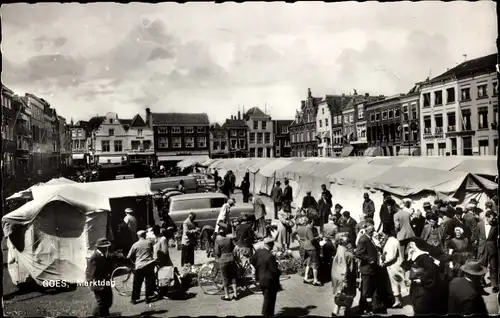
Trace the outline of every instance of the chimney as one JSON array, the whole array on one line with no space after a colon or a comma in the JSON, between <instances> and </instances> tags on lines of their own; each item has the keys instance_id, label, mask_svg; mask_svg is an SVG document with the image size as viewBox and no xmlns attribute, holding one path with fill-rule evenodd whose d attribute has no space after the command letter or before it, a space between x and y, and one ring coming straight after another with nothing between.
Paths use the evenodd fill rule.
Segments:
<instances>
[{"instance_id":1,"label":"chimney","mask_svg":"<svg viewBox=\"0 0 500 318\"><path fill-rule=\"evenodd\" d=\"M308 88L308 98L311 98L312 96L311 90L312 89Z\"/></svg>"},{"instance_id":2,"label":"chimney","mask_svg":"<svg viewBox=\"0 0 500 318\"><path fill-rule=\"evenodd\" d=\"M301 101L301 105L302 109L305 108L305 101Z\"/></svg>"},{"instance_id":3,"label":"chimney","mask_svg":"<svg viewBox=\"0 0 500 318\"><path fill-rule=\"evenodd\" d=\"M151 113L150 108L146 108L145 111L146 109L146 125L150 128L152 128L152 124L150 119L151 117Z\"/></svg>"},{"instance_id":4,"label":"chimney","mask_svg":"<svg viewBox=\"0 0 500 318\"><path fill-rule=\"evenodd\" d=\"M241 113L242 112L238 111L238 120L241 120Z\"/></svg>"},{"instance_id":5,"label":"chimney","mask_svg":"<svg viewBox=\"0 0 500 318\"><path fill-rule=\"evenodd\" d=\"M369 93L365 93L365 97L369 97Z\"/></svg>"},{"instance_id":6,"label":"chimney","mask_svg":"<svg viewBox=\"0 0 500 318\"><path fill-rule=\"evenodd\" d=\"M345 97L345 93L342 93L342 97Z\"/></svg>"}]
</instances>

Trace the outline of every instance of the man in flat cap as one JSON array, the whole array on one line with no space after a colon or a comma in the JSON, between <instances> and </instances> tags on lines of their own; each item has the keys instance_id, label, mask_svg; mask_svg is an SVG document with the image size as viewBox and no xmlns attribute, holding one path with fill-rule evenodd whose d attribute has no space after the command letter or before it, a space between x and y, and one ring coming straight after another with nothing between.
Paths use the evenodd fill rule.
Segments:
<instances>
[{"instance_id":1,"label":"man in flat cap","mask_svg":"<svg viewBox=\"0 0 500 318\"><path fill-rule=\"evenodd\" d=\"M375 206L373 200L371 200L368 192L365 192L364 195L364 199L363 203L362 208L363 213L366 218L371 218L373 219L375 212Z\"/></svg>"},{"instance_id":2,"label":"man in flat cap","mask_svg":"<svg viewBox=\"0 0 500 318\"><path fill-rule=\"evenodd\" d=\"M135 269L133 281L133 287L131 299L131 304L136 304L140 297L143 282L145 281L146 303L150 303L153 299L155 287L155 281L154 266L155 260L153 256L153 241L146 239L146 231L141 230L136 233L140 240L133 244L128 254L127 258L134 262Z\"/></svg>"}]
</instances>

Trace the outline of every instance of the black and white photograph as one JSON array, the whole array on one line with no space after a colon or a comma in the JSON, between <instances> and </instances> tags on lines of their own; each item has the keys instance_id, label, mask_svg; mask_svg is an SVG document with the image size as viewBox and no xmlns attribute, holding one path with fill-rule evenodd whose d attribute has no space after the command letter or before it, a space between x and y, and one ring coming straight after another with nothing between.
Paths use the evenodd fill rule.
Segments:
<instances>
[{"instance_id":1,"label":"black and white photograph","mask_svg":"<svg viewBox=\"0 0 500 318\"><path fill-rule=\"evenodd\" d=\"M256 2L10 3L1 5L2 103L2 295L4 317L73 317L286 316L499 315L500 257L498 223L498 90L499 76L497 3L493 1L301 2Z\"/></svg>"}]
</instances>

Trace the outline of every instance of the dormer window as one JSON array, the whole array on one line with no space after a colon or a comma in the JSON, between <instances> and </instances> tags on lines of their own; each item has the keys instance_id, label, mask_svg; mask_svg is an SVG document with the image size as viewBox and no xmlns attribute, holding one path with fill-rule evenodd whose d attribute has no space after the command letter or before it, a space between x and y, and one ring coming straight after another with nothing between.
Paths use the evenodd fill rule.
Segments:
<instances>
[{"instance_id":1,"label":"dormer window","mask_svg":"<svg viewBox=\"0 0 500 318\"><path fill-rule=\"evenodd\" d=\"M137 136L142 136L143 132L143 129L138 129L137 134L139 135Z\"/></svg>"},{"instance_id":2,"label":"dormer window","mask_svg":"<svg viewBox=\"0 0 500 318\"><path fill-rule=\"evenodd\" d=\"M109 129L109 133L108 131L109 136L114 136L114 129Z\"/></svg>"},{"instance_id":3,"label":"dormer window","mask_svg":"<svg viewBox=\"0 0 500 318\"><path fill-rule=\"evenodd\" d=\"M114 123L114 119L109 119L109 123L112 124Z\"/></svg>"}]
</instances>

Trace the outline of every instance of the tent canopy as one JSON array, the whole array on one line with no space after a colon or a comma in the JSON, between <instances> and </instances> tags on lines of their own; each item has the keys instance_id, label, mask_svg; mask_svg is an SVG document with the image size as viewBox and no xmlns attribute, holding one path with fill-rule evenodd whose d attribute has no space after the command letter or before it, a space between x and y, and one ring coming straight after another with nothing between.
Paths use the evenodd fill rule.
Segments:
<instances>
[{"instance_id":1,"label":"tent canopy","mask_svg":"<svg viewBox=\"0 0 500 318\"><path fill-rule=\"evenodd\" d=\"M195 156L189 157L177 163L177 167L181 168L182 169L203 163L208 160L209 160L209 156L208 156L204 155L206 156Z\"/></svg>"},{"instance_id":2,"label":"tent canopy","mask_svg":"<svg viewBox=\"0 0 500 318\"><path fill-rule=\"evenodd\" d=\"M74 184L78 183L72 180L67 179L67 178L62 177L60 178L55 178L45 183L45 185L55 185L70 184Z\"/></svg>"}]
</instances>

